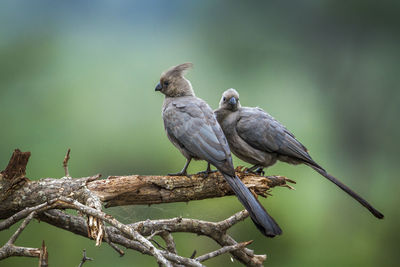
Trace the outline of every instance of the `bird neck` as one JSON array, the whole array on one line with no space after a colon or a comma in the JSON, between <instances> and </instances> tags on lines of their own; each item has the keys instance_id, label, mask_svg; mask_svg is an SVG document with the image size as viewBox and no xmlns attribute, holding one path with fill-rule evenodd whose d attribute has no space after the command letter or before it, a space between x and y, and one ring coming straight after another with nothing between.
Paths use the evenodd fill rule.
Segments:
<instances>
[{"instance_id":1,"label":"bird neck","mask_svg":"<svg viewBox=\"0 0 400 267\"><path fill-rule=\"evenodd\" d=\"M180 87L177 93L179 93L176 95L177 97L182 96L193 96L194 98L195 94L194 91L190 82L190 81L185 78L183 78L183 83L181 85L181 89Z\"/></svg>"},{"instance_id":2,"label":"bird neck","mask_svg":"<svg viewBox=\"0 0 400 267\"><path fill-rule=\"evenodd\" d=\"M190 81L184 78L178 78L180 79L174 81L173 86L173 87L167 89L164 93L166 96L167 97L178 97L191 96L195 97L195 93L194 92L191 84Z\"/></svg>"},{"instance_id":3,"label":"bird neck","mask_svg":"<svg viewBox=\"0 0 400 267\"><path fill-rule=\"evenodd\" d=\"M183 90L179 92L179 93L174 96L175 97L191 96L195 97L194 91L190 88L190 90Z\"/></svg>"},{"instance_id":4,"label":"bird neck","mask_svg":"<svg viewBox=\"0 0 400 267\"><path fill-rule=\"evenodd\" d=\"M228 115L232 113L231 111L226 109L221 108L214 110L214 113L218 122L221 123Z\"/></svg>"}]
</instances>

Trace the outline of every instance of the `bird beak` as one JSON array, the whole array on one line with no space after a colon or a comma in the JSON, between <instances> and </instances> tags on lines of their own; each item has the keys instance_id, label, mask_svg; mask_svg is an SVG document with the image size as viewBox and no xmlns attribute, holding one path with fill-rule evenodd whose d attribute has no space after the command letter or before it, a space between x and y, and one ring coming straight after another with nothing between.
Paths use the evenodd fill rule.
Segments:
<instances>
[{"instance_id":1,"label":"bird beak","mask_svg":"<svg viewBox=\"0 0 400 267\"><path fill-rule=\"evenodd\" d=\"M158 82L155 88L155 91L161 91L162 90L162 86L161 86L160 82Z\"/></svg>"},{"instance_id":2,"label":"bird beak","mask_svg":"<svg viewBox=\"0 0 400 267\"><path fill-rule=\"evenodd\" d=\"M233 106L236 105L237 102L236 101L235 97L231 97L229 101L229 104Z\"/></svg>"}]
</instances>

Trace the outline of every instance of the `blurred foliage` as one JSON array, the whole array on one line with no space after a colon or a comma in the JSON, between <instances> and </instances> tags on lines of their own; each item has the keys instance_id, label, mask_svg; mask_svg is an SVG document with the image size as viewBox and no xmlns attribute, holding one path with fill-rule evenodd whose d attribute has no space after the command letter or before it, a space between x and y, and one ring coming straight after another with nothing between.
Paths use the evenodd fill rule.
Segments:
<instances>
[{"instance_id":1,"label":"blurred foliage","mask_svg":"<svg viewBox=\"0 0 400 267\"><path fill-rule=\"evenodd\" d=\"M1 1L0 8L0 118L1 123L0 166L3 170L14 148L32 152L26 175L33 179L44 177L62 177L61 163L67 148L71 148L70 172L75 178L98 173L105 175L142 174L163 174L180 169L185 160L165 136L160 113L163 97L153 91L160 73L170 66L189 61L196 65L188 75L198 95L216 109L222 92L230 86L240 91L242 105L262 107L286 125L310 150L315 160L375 205L387 217L382 221L376 220L361 206L309 168L280 163L268 169L267 173L285 175L297 181L296 190L274 189L274 196L262 201L284 230L284 236L269 240L260 235L249 220L235 227L231 233L239 240L256 240L251 246L258 253L268 253L267 266L393 266L399 263L399 182L397 168L400 129L399 116L400 22L399 1L266 1L262 2L230 1L95 1ZM50 264L54 266L78 266L83 248L96 261L85 264L100 266L134 266L157 265L152 258L129 250L122 259L105 244L96 249L93 242L36 221L29 226L18 240L17 245L39 247L43 238L49 250ZM108 211L124 222L181 216L213 220L220 220L241 209L239 202L234 197L154 206L112 208ZM195 249L200 255L216 245L205 238L177 233L178 251L188 257ZM0 266L36 266L37 259L13 258L0 262ZM230 262L229 254L209 261L208 266L220 266ZM0 233L0 243L5 243L15 227ZM196 162L190 169L191 173L205 168L205 162ZM234 164L244 164L236 159Z\"/></svg>"}]
</instances>

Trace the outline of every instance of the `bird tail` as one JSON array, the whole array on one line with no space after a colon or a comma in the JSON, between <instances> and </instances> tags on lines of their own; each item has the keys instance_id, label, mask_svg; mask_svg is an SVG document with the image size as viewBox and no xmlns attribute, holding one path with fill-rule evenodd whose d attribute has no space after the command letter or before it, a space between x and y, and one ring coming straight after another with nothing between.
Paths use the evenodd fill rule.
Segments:
<instances>
[{"instance_id":1,"label":"bird tail","mask_svg":"<svg viewBox=\"0 0 400 267\"><path fill-rule=\"evenodd\" d=\"M376 217L380 219L384 219L384 215L373 207L369 203L356 193L340 181L331 175L327 173L324 169L317 164L313 165L315 164L305 163L312 168L320 174L335 184L344 191L356 200L362 205L366 208Z\"/></svg>"},{"instance_id":2,"label":"bird tail","mask_svg":"<svg viewBox=\"0 0 400 267\"><path fill-rule=\"evenodd\" d=\"M225 179L240 201L249 213L251 218L257 227L265 236L272 237L282 234L282 230L271 216L267 212L264 208L251 192L242 182L237 176L232 176L222 173Z\"/></svg>"}]
</instances>

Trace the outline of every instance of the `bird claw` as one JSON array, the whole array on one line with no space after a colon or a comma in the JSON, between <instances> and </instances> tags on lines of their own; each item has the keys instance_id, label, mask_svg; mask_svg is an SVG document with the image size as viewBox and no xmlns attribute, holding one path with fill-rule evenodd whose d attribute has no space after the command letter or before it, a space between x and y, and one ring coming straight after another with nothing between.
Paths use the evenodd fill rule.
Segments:
<instances>
[{"instance_id":1,"label":"bird claw","mask_svg":"<svg viewBox=\"0 0 400 267\"><path fill-rule=\"evenodd\" d=\"M255 173L260 174L258 175L264 176L265 174L265 172L262 167L259 167L256 171L255 169Z\"/></svg>"},{"instance_id":2,"label":"bird claw","mask_svg":"<svg viewBox=\"0 0 400 267\"><path fill-rule=\"evenodd\" d=\"M204 178L208 178L208 176L212 173L214 173L218 171L216 170L204 170L206 171L201 171L197 173L197 175L202 176Z\"/></svg>"},{"instance_id":3,"label":"bird claw","mask_svg":"<svg viewBox=\"0 0 400 267\"><path fill-rule=\"evenodd\" d=\"M265 173L262 167L260 167L255 170L254 171L249 169L245 170L244 172L248 174L251 174L263 176L265 175Z\"/></svg>"},{"instance_id":4,"label":"bird claw","mask_svg":"<svg viewBox=\"0 0 400 267\"><path fill-rule=\"evenodd\" d=\"M181 172L183 171L176 173L168 173L168 176L185 176L189 178L191 178L191 175L187 174L187 172Z\"/></svg>"}]
</instances>

